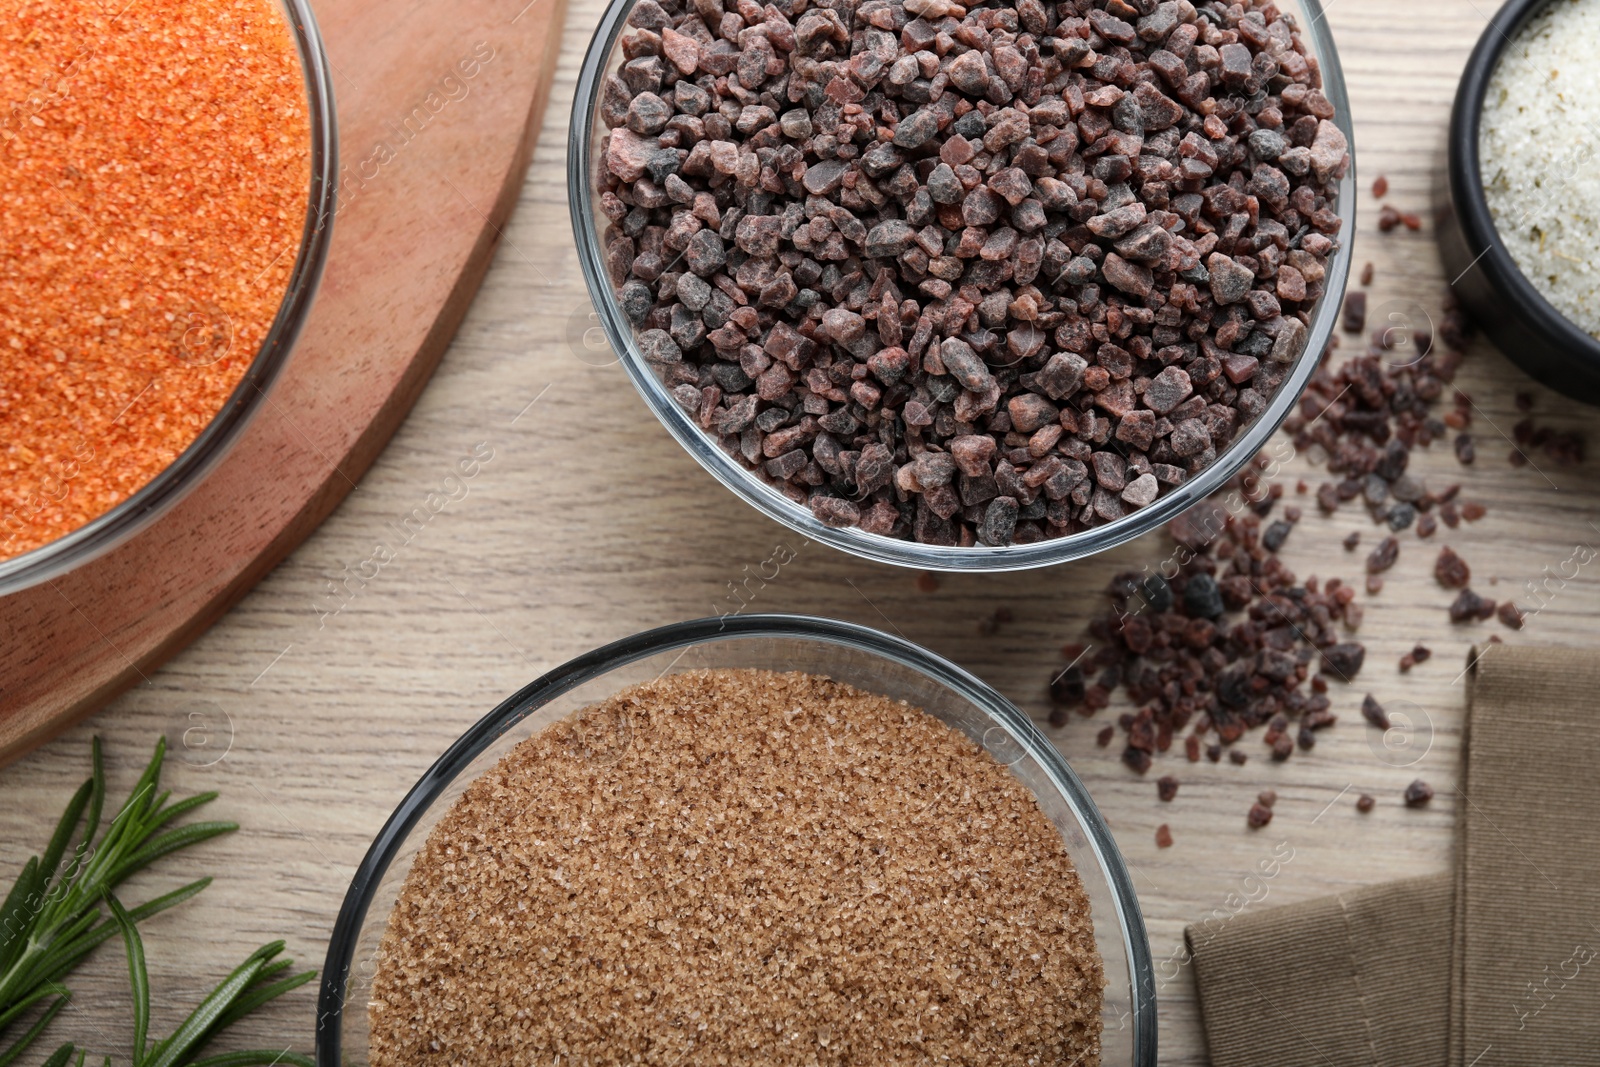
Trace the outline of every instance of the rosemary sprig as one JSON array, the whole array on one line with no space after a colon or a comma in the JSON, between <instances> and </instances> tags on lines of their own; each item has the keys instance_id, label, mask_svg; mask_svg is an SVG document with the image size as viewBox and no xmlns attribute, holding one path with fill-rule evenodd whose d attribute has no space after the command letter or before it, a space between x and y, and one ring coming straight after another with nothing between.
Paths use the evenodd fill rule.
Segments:
<instances>
[{"instance_id":1,"label":"rosemary sprig","mask_svg":"<svg viewBox=\"0 0 1600 1067\"><path fill-rule=\"evenodd\" d=\"M193 1055L223 1030L254 1009L313 979L315 970L279 977L293 966L290 958L277 959L285 947L283 940L272 942L256 950L209 994L167 1039L149 1042L150 989L142 938L130 913L108 892L105 897L125 946L134 1005L133 1067L315 1067L311 1059L288 1051L270 1050L246 1050L197 1059Z\"/></svg>"},{"instance_id":2,"label":"rosemary sprig","mask_svg":"<svg viewBox=\"0 0 1600 1067\"><path fill-rule=\"evenodd\" d=\"M117 919L102 919L101 899L130 875L168 854L238 828L233 822L199 822L165 829L173 820L210 802L218 795L211 791L170 804L171 791L158 793L166 739L158 741L153 756L130 795L96 843L105 803L105 780L99 738L92 745L92 775L73 795L43 853L29 860L0 908L0 1067L8 1067L39 1037L72 995L60 981L96 947L119 931ZM136 923L189 899L211 883L205 877L124 912L129 922ZM21 1035L11 1039L8 1033L33 1006L48 1003L41 1014ZM66 1063L59 1050L46 1062L55 1067ZM61 864L75 838L77 842L64 869Z\"/></svg>"}]
</instances>

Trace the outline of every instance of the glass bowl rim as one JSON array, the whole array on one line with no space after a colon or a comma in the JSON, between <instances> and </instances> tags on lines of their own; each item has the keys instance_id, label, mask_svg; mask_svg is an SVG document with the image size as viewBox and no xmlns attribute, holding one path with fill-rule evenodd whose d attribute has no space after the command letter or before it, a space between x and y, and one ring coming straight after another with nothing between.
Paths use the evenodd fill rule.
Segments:
<instances>
[{"instance_id":1,"label":"glass bowl rim","mask_svg":"<svg viewBox=\"0 0 1600 1067\"><path fill-rule=\"evenodd\" d=\"M1027 715L989 684L953 662L910 641L857 624L815 616L765 613L691 620L658 627L617 640L565 662L517 691L472 725L429 767L384 823L357 868L336 919L321 975L314 1053L318 1067L340 1067L342 1060L342 1022L348 971L375 892L407 838L444 789L499 738L548 702L613 670L663 652L730 639L776 637L839 645L900 663L961 696L1007 730L1040 767L1079 820L1117 905L1116 918L1133 983L1131 1017L1135 1063L1155 1065L1157 1042L1156 987L1147 930L1129 871L1109 828L1087 790L1062 755Z\"/></svg>"},{"instance_id":2,"label":"glass bowl rim","mask_svg":"<svg viewBox=\"0 0 1600 1067\"><path fill-rule=\"evenodd\" d=\"M1324 293L1312 310L1305 348L1261 413L1243 429L1208 468L1150 504L1122 518L1073 534L1024 545L956 547L933 546L827 525L727 456L675 401L642 357L611 285L594 219L592 130L600 101L606 66L636 0L611 0L592 38L579 72L568 133L568 203L581 268L593 306L612 348L647 407L684 450L734 494L774 520L807 537L859 557L900 567L951 572L999 572L1047 566L1079 559L1116 547L1160 526L1219 489L1255 456L1294 410L1337 327L1352 260L1356 221L1355 154L1351 109L1341 64L1320 0L1295 0L1308 16L1302 20L1287 12L1318 62L1324 93L1336 111L1333 120L1346 137L1351 162L1340 183L1336 212L1341 220L1340 243L1328 263Z\"/></svg>"},{"instance_id":3,"label":"glass bowl rim","mask_svg":"<svg viewBox=\"0 0 1600 1067\"><path fill-rule=\"evenodd\" d=\"M275 0L300 57L310 128L309 194L299 247L281 303L266 336L236 387L193 441L166 467L128 497L95 518L57 538L8 559L0 559L0 597L43 583L88 563L121 545L180 502L231 450L260 409L286 365L312 305L326 263L335 208L338 160L334 87L322 37L309 0Z\"/></svg>"}]
</instances>

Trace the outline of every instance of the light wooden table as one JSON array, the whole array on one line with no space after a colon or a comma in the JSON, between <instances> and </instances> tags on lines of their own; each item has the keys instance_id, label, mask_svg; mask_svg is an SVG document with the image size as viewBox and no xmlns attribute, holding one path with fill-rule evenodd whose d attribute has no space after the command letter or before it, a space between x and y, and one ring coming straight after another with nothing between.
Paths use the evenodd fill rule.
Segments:
<instances>
[{"instance_id":1,"label":"light wooden table","mask_svg":"<svg viewBox=\"0 0 1600 1067\"><path fill-rule=\"evenodd\" d=\"M803 540L737 501L688 458L652 419L608 354L584 342L589 313L572 246L565 196L565 135L577 67L602 3L573 0L554 95L524 194L481 293L431 386L377 465L329 522L209 633L105 712L0 773L0 876L10 881L86 770L90 735L104 735L118 790L130 784L156 734L208 723L210 747L178 748L168 777L179 790L220 789L216 811L244 824L237 836L207 844L145 877L134 900L207 872L218 882L198 899L147 924L148 950L162 1028L259 942L283 935L298 959L320 966L328 932L355 865L392 806L452 739L511 691L577 653L645 628L729 609L728 585L784 544L798 553L750 608L831 615L900 633L974 670L1042 721L1059 645L1079 638L1111 573L1161 559L1169 544L1156 535L1094 560L1019 575L942 577L937 593L919 592L912 573L861 562ZM1184 923L1227 911L1246 896L1254 909L1447 866L1449 860L1465 654L1471 642L1499 632L1512 642L1591 643L1600 589L1585 571L1516 635L1495 623L1453 628L1430 569L1437 544L1451 543L1473 564L1475 588L1501 598L1599 539L1595 466L1512 468L1507 461L1516 390L1534 393L1540 419L1562 429L1589 424L1594 413L1535 386L1486 345L1475 345L1457 383L1474 398L1478 464L1462 469L1445 446L1412 459L1431 485L1459 480L1492 510L1486 520L1406 546L1381 595L1366 600L1367 664L1356 686L1333 693L1342 722L1288 763L1186 764L1175 752L1157 766L1181 777L1179 800L1161 804L1152 779L1135 777L1092 737L1120 709L1049 731L1096 797L1134 873L1159 968L1162 1062L1205 1062L1190 974L1172 960ZM1437 309L1443 287L1431 232L1378 234L1369 180L1387 174L1396 206L1426 212L1458 70L1491 11L1488 0L1334 0L1329 10L1352 89L1362 190L1356 260L1375 262L1374 307L1395 299ZM337 615L322 617L329 589L482 442L494 451L465 498L448 505ZM73 980L79 996L52 1033L124 1057L130 1018L121 953L109 945ZM1345 555L1337 540L1358 528L1369 546L1378 534L1354 507L1328 521L1311 506L1284 553L1300 572L1359 579L1361 554ZM1367 690L1431 728L1431 747L1410 767L1362 723L1356 707ZM239 1028L259 1041L310 1048L314 995L305 989ZM1259 788L1281 797L1270 829L1249 833L1243 814ZM1429 809L1403 810L1398 793L1419 774L1440 790ZM1433 661L1401 677L1395 661L1419 639L1435 649ZM1273 879L1246 881L1282 842L1294 855ZM978 622L1002 604L1016 616L995 635L980 636ZM1168 821L1177 844L1158 852L1152 833ZM1380 798L1371 815L1354 812L1357 791ZM1288 471L1316 483L1320 476L1299 460Z\"/></svg>"}]
</instances>

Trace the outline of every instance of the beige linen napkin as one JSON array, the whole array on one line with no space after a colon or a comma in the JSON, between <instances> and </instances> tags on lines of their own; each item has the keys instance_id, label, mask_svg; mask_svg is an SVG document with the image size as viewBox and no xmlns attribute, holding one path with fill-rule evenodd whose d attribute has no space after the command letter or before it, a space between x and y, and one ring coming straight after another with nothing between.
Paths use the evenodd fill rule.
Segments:
<instances>
[{"instance_id":1,"label":"beige linen napkin","mask_svg":"<svg viewBox=\"0 0 1600 1067\"><path fill-rule=\"evenodd\" d=\"M1600 654L1491 644L1478 651L1470 677L1454 873L1386 884L1239 917L1218 931L1185 930L1214 1067L1495 1067L1600 1064Z\"/></svg>"}]
</instances>

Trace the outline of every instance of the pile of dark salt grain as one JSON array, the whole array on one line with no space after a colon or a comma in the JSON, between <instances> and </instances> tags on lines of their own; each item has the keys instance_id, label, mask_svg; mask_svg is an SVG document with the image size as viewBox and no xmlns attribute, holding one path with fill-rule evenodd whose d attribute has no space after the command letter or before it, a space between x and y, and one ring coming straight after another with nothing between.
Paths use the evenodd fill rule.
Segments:
<instances>
[{"instance_id":1,"label":"pile of dark salt grain","mask_svg":"<svg viewBox=\"0 0 1600 1067\"><path fill-rule=\"evenodd\" d=\"M1298 408L1283 425L1299 454L1322 458L1328 472L1343 478L1322 483L1315 492L1318 507L1332 515L1347 501L1358 500L1366 506L1373 521L1397 533L1414 526L1419 537L1433 536L1440 522L1451 528L1483 516L1485 509L1475 502L1458 502L1460 486L1455 483L1433 492L1408 470L1411 451L1449 437L1451 423L1435 414L1432 407L1455 377L1469 336L1467 320L1452 303L1444 309L1437 338L1429 331L1380 327L1372 332L1366 351L1332 367L1330 357L1337 347L1332 345L1302 395ZM1399 545L1386 542L1369 562L1369 573L1378 574L1396 562ZM1352 323L1347 305L1346 326L1364 324L1364 309ZM1360 538L1352 536L1345 545L1353 550Z\"/></svg>"},{"instance_id":2,"label":"pile of dark salt grain","mask_svg":"<svg viewBox=\"0 0 1600 1067\"><path fill-rule=\"evenodd\" d=\"M1450 620L1455 623L1485 620L1497 616L1503 624L1513 629L1521 629L1524 623L1525 614L1511 599L1498 603L1474 592L1469 586L1471 571L1467 562L1446 545L1441 550L1434 567L1435 578L1445 589L1458 589L1459 593L1448 609Z\"/></svg>"},{"instance_id":3,"label":"pile of dark salt grain","mask_svg":"<svg viewBox=\"0 0 1600 1067\"><path fill-rule=\"evenodd\" d=\"M1314 747L1318 730L1335 722L1328 695L1328 678L1349 682L1361 668L1366 649L1340 632L1357 630L1363 618L1354 587L1337 578L1299 580L1276 555L1301 519L1299 507L1285 506L1282 519L1267 521L1284 493L1283 483L1263 484L1258 474L1272 466L1262 455L1232 487L1239 495L1232 514L1214 497L1170 524L1179 550L1162 573L1178 563L1174 576L1124 574L1112 581L1110 611L1089 624L1094 646L1063 650L1074 662L1051 682L1052 724L1062 725L1073 706L1093 715L1119 686L1139 709L1118 718L1127 741L1122 760L1140 774L1182 734L1186 758L1246 762L1249 752L1235 744L1253 728L1266 726L1261 739L1276 761ZM1441 319L1439 351L1432 335L1375 331L1366 351L1333 366L1337 341L1325 352L1298 410L1284 424L1297 451L1343 476L1315 493L1321 511L1332 514L1347 500L1362 500L1374 521L1397 533L1414 524L1423 537L1484 514L1480 504L1458 504L1459 485L1433 493L1407 471L1411 451L1446 437L1450 427L1432 411L1454 377L1468 337L1465 319L1451 306ZM1392 533L1382 538L1366 559L1367 590L1381 590L1381 575L1399 560L1400 542ZM1258 829L1270 819L1271 805L1256 802L1247 822ZM1347 310L1347 326L1365 329L1363 302ZM1403 671L1430 657L1420 644L1400 663ZM1370 723L1382 719L1382 708L1369 695L1362 712ZM1109 747L1118 729L1102 728L1097 741ZM1441 571L1454 581L1457 565L1447 557ZM1358 532L1343 540L1349 551L1360 545ZM1173 779L1160 792L1176 794Z\"/></svg>"},{"instance_id":4,"label":"pile of dark salt grain","mask_svg":"<svg viewBox=\"0 0 1600 1067\"><path fill-rule=\"evenodd\" d=\"M1581 464L1584 458L1585 436L1578 430L1561 431L1547 426L1538 426L1530 415L1515 422L1512 431L1512 446L1506 460L1514 467L1527 466L1531 461L1529 451L1541 450L1545 456L1559 466L1566 467ZM1471 423L1472 398L1458 391L1455 395L1457 408L1444 416L1445 425L1464 431ZM1470 465L1475 461L1476 449L1471 435L1464 432L1455 437L1455 451L1461 463ZM1525 413L1532 410L1533 399L1530 393L1518 393L1516 400L1518 410Z\"/></svg>"},{"instance_id":5,"label":"pile of dark salt grain","mask_svg":"<svg viewBox=\"0 0 1600 1067\"><path fill-rule=\"evenodd\" d=\"M1213 498L1175 519L1169 528L1180 549L1173 578L1147 572L1118 574L1109 585L1110 610L1089 623L1093 645L1062 648L1071 663L1050 681L1051 725L1063 726L1074 707L1087 717L1106 707L1119 687L1139 710L1125 713L1097 734L1098 745L1110 747L1119 730L1126 736L1121 761L1141 776L1181 737L1186 760L1246 764L1250 753L1237 744L1258 727L1269 758L1281 762L1315 747L1318 731L1337 722L1328 694L1330 678L1348 684L1361 672L1367 649L1347 636L1361 625L1363 612L1353 588L1338 578L1298 580L1276 554L1302 517L1298 507L1284 507L1284 517L1263 525L1282 494L1247 477L1234 481L1248 507L1232 515ZM1246 813L1246 827L1258 831L1272 822L1275 791L1261 791ZM1389 716L1370 692L1359 705L1363 719L1378 729L1389 729ZM1419 779L1406 788L1403 799L1407 808L1426 806L1434 791ZM1157 780L1158 799L1169 803L1179 795L1180 778L1168 773ZM1419 644L1401 660L1402 672L1431 657L1431 652ZM1165 822L1156 830L1156 846L1167 849L1174 841ZM1364 813L1373 809L1375 798L1361 793L1355 807Z\"/></svg>"},{"instance_id":6,"label":"pile of dark salt grain","mask_svg":"<svg viewBox=\"0 0 1600 1067\"><path fill-rule=\"evenodd\" d=\"M1124 763L1142 775L1186 728L1182 749L1189 760L1247 762L1248 753L1235 745L1252 727L1267 726L1262 738L1275 760L1315 746L1316 731L1336 721L1327 696L1329 675L1348 682L1360 670L1366 652L1360 642L1341 640L1335 622L1356 630L1363 614L1354 589L1337 578L1300 584L1276 556L1302 515L1296 506L1261 528L1284 493L1282 483L1263 485L1255 473L1273 465L1262 455L1231 487L1239 494L1232 515L1214 497L1176 519L1170 526L1182 563L1171 580L1147 573L1119 575L1110 585L1111 610L1089 624L1095 644L1062 649L1072 663L1051 682L1052 725L1063 726L1072 708L1094 715L1120 686L1138 709L1097 735L1102 748L1125 732ZM1388 530L1365 559L1367 591L1375 595L1401 554L1398 533L1413 525L1423 539L1486 514L1482 504L1459 500L1459 484L1432 491L1408 471L1411 453L1470 425L1472 401L1457 390L1443 419L1433 412L1456 373L1469 337L1466 318L1447 300L1437 333L1381 328L1372 334L1366 351L1334 366L1337 338L1324 353L1297 411L1283 425L1298 452L1343 478L1320 485L1315 497L1323 514L1335 514L1346 501L1362 500L1374 522ZM1521 628L1524 613L1510 600L1497 604L1472 592L1467 562L1445 545L1433 565L1440 586L1460 591L1449 610L1453 622L1497 617L1511 628ZM1347 332L1361 334L1366 328L1366 294L1356 291L1346 301L1344 322ZM1377 728L1387 728L1389 716L1371 693L1360 704L1363 718ZM1272 804L1262 797L1251 807L1246 824L1258 830L1270 821ZM1402 674L1432 657L1432 650L1419 643L1398 660ZM1425 806L1433 791L1420 779L1405 790L1406 807ZM1177 796L1178 778L1166 774L1157 785L1162 801ZM1557 440L1555 450L1581 458L1582 438ZM1342 539L1348 552L1361 545L1359 531ZM1362 793L1356 808L1370 812L1376 800ZM1531 397L1518 396L1519 410L1531 411ZM1170 846L1170 830L1157 843Z\"/></svg>"},{"instance_id":7,"label":"pile of dark salt grain","mask_svg":"<svg viewBox=\"0 0 1600 1067\"><path fill-rule=\"evenodd\" d=\"M1210 500L1174 520L1170 529L1180 548L1171 579L1157 573L1118 575L1109 586L1110 610L1090 622L1091 647L1063 650L1077 660L1051 680L1052 725L1062 725L1074 706L1087 716L1106 706L1119 686L1140 710L1123 714L1116 725L1127 735L1122 760L1140 775L1180 737L1188 761L1217 760L1255 727L1266 726L1262 739L1272 759L1282 761L1315 745L1317 731L1335 722L1327 694L1329 677L1347 683L1362 669L1366 648L1343 633L1359 627L1362 613L1353 588L1336 579L1299 581L1276 553L1300 518L1298 508L1284 508L1284 518L1262 525L1278 496L1262 490L1249 508L1235 515ZM1110 725L1100 732L1099 743L1108 747L1117 733ZM1244 749L1231 749L1230 760L1242 764L1249 756ZM1176 780L1164 780L1163 799L1176 792Z\"/></svg>"},{"instance_id":8,"label":"pile of dark salt grain","mask_svg":"<svg viewBox=\"0 0 1600 1067\"><path fill-rule=\"evenodd\" d=\"M1469 323L1453 299L1447 297L1437 340L1430 331L1398 331L1390 325L1373 331L1366 354L1346 362L1336 373L1326 372L1327 357L1301 399L1300 411L1284 422L1302 452L1321 446L1329 472L1345 474L1341 481L1323 483L1316 492L1320 508L1331 515L1345 500L1362 499L1375 522L1397 532L1414 525L1420 538L1433 537L1440 522L1451 529L1483 517L1487 508L1475 501L1458 502L1459 483L1432 492L1407 470L1411 451L1456 432L1452 447L1460 464L1473 465L1477 448L1468 432L1476 408L1469 394L1454 389L1451 409L1438 418L1430 407L1453 381L1469 337ZM1467 588L1469 567L1447 546L1434 566L1440 585L1460 591L1447 610L1453 624L1495 618L1511 629L1521 630L1527 614L1512 600L1497 602ZM1537 448L1562 467L1583 462L1584 434L1536 426L1531 415L1535 403L1532 393L1517 393L1514 406L1526 416L1513 427L1509 462L1516 468L1530 463L1527 450ZM1392 535L1384 537L1367 557L1367 592L1376 595L1383 587L1382 574L1398 561L1401 543ZM1366 327L1367 294L1357 289L1346 296L1342 323L1347 333L1362 333ZM1402 673L1427 659L1431 653L1421 645L1399 660ZM1361 541L1354 531L1343 542L1352 552ZM1435 353L1436 339L1445 349Z\"/></svg>"},{"instance_id":9,"label":"pile of dark salt grain","mask_svg":"<svg viewBox=\"0 0 1600 1067\"><path fill-rule=\"evenodd\" d=\"M1345 139L1292 21L1271 4L1140 0L1016 0L967 8L947 0L773 0L639 0L600 108L608 133L600 182L607 262L641 350L682 406L730 454L830 525L938 545L1028 543L1121 519L1212 464L1241 425L1260 413L1302 351L1341 221L1329 201L1350 162Z\"/></svg>"}]
</instances>

